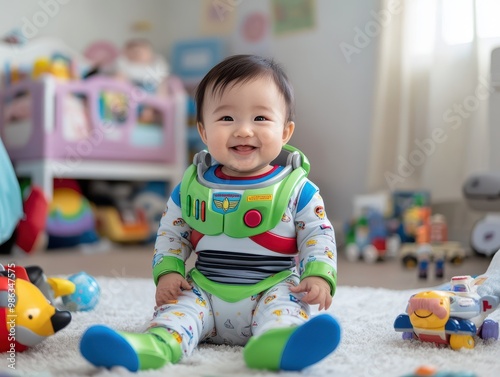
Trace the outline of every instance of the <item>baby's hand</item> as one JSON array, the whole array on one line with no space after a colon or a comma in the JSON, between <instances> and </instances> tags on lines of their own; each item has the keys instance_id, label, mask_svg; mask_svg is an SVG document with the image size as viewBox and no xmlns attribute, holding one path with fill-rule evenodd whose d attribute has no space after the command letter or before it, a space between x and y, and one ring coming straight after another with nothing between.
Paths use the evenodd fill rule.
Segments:
<instances>
[{"instance_id":1,"label":"baby's hand","mask_svg":"<svg viewBox=\"0 0 500 377\"><path fill-rule=\"evenodd\" d=\"M327 281L320 277L312 276L303 279L298 286L289 288L292 293L299 293L303 292L307 293L300 300L304 302L310 304L319 304L319 310L325 309L329 308L332 302L332 297L330 293L331 288Z\"/></svg>"},{"instance_id":2,"label":"baby's hand","mask_svg":"<svg viewBox=\"0 0 500 377\"><path fill-rule=\"evenodd\" d=\"M173 272L161 276L158 281L156 289L156 303L157 307L169 303L169 302L177 300L178 296L182 294L182 290L189 290L193 288L191 286L183 276L178 273Z\"/></svg>"}]
</instances>

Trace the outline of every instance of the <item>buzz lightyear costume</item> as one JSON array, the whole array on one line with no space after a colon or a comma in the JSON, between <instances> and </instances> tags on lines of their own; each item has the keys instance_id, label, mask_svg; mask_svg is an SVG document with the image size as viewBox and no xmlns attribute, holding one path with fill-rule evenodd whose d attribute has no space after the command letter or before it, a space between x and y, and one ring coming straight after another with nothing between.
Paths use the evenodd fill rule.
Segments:
<instances>
[{"instance_id":1,"label":"buzz lightyear costume","mask_svg":"<svg viewBox=\"0 0 500 377\"><path fill-rule=\"evenodd\" d=\"M306 178L310 167L306 157L299 150L287 145L272 165L276 166L270 173L248 179L236 179L224 176L217 164L206 151L198 154L171 196L159 227L153 262L153 275L156 284L162 274L177 273L185 276L193 288L182 293L177 301L157 307L147 333L155 335L145 340L144 334L127 334L100 327L90 328L81 340L82 354L95 365L109 367L121 364L131 370L160 367L166 361L174 362L192 353L199 342L209 342L218 344L245 345L244 356L248 367L278 370L299 370L324 358L336 348L340 340L340 327L334 318L326 314L311 317L309 306L300 300L302 294L290 293L290 287L298 285L301 279L310 276L320 276L329 283L332 296L336 287L336 249L333 229L325 214L322 200L315 185ZM134 359L131 365L107 358L100 352L90 351L105 339L116 349L132 349L136 357L127 356L127 363ZM197 252L196 266L186 275L185 263L192 251ZM309 351L304 355L304 346Z\"/></svg>"}]
</instances>

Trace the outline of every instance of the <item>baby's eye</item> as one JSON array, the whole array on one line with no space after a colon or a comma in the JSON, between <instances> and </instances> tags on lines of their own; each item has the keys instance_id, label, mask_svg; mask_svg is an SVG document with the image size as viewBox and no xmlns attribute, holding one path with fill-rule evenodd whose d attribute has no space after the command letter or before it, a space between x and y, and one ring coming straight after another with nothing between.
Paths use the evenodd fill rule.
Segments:
<instances>
[{"instance_id":1,"label":"baby's eye","mask_svg":"<svg viewBox=\"0 0 500 377\"><path fill-rule=\"evenodd\" d=\"M222 118L221 116L221 121L233 121L233 118L229 116L223 116Z\"/></svg>"},{"instance_id":2,"label":"baby's eye","mask_svg":"<svg viewBox=\"0 0 500 377\"><path fill-rule=\"evenodd\" d=\"M264 121L267 119L263 116L258 116L253 120L258 121Z\"/></svg>"}]
</instances>

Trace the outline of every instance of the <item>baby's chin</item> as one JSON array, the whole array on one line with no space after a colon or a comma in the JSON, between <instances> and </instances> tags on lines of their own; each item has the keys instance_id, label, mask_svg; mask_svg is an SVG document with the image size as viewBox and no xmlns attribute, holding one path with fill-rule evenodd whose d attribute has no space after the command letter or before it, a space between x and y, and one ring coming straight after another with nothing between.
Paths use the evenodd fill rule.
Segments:
<instances>
[{"instance_id":1,"label":"baby's chin","mask_svg":"<svg viewBox=\"0 0 500 377\"><path fill-rule=\"evenodd\" d=\"M228 176L235 177L252 177L261 175L266 173L272 170L272 166L268 165L268 166L256 168L257 167L250 167L246 168L241 166L235 167L231 167L226 165L222 167L222 172Z\"/></svg>"}]
</instances>

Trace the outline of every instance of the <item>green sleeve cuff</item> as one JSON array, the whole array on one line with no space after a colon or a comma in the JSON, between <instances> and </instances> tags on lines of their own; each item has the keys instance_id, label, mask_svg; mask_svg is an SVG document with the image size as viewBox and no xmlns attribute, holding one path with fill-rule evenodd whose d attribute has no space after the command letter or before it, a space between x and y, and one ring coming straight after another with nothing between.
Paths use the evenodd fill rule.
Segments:
<instances>
[{"instance_id":1,"label":"green sleeve cuff","mask_svg":"<svg viewBox=\"0 0 500 377\"><path fill-rule=\"evenodd\" d=\"M301 280L307 277L311 276L315 276L320 277L324 279L329 283L331 290L330 292L332 296L334 295L336 288L337 274L335 269L330 265L326 263L317 261L313 261L306 264L304 273L301 276Z\"/></svg>"},{"instance_id":2,"label":"green sleeve cuff","mask_svg":"<svg viewBox=\"0 0 500 377\"><path fill-rule=\"evenodd\" d=\"M156 265L153 269L153 276L155 285L158 285L158 280L161 276L172 272L176 272L180 274L185 278L185 265L182 260L175 257L163 257L160 263L156 264Z\"/></svg>"}]
</instances>

